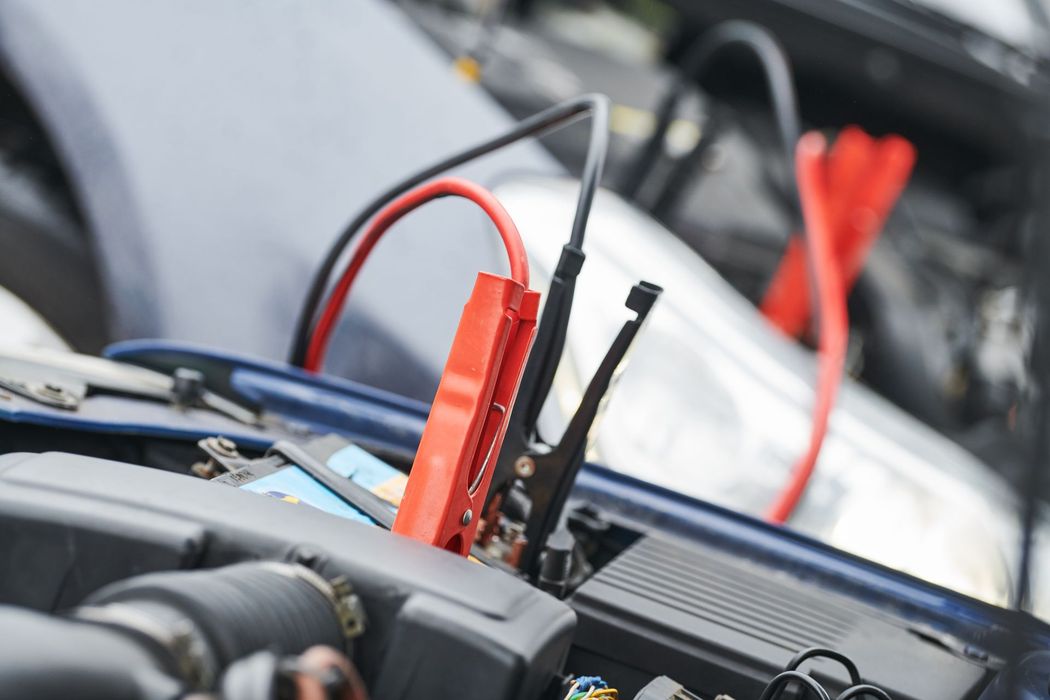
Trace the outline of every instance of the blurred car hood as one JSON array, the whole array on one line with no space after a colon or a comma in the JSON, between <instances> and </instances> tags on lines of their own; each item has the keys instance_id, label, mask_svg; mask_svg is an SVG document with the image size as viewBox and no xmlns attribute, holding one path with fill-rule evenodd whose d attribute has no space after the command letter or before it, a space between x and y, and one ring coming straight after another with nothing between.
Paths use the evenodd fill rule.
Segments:
<instances>
[{"instance_id":1,"label":"blurred car hood","mask_svg":"<svg viewBox=\"0 0 1050 700\"><path fill-rule=\"evenodd\" d=\"M587 263L579 280L566 351L547 414L548 430L574 409L582 389L626 315L621 302L631 284L642 278L666 288L606 410L591 457L607 466L696 497L758 516L767 508L807 441L816 373L815 356L768 326L752 305L674 235L612 193L602 191L588 225ZM790 526L847 551L994 604L1006 605L1014 588L1011 575L1018 539L1015 500L1007 484L971 454L849 378L845 379L814 478ZM575 205L577 183L546 178L523 178L500 185L495 191L514 217L531 253L538 288L550 274Z\"/></svg>"},{"instance_id":2,"label":"blurred car hood","mask_svg":"<svg viewBox=\"0 0 1050 700\"><path fill-rule=\"evenodd\" d=\"M260 3L247 0L150 3L128 0L71 3L66 0L0 0L0 58L43 124L67 172L90 233L112 309L114 339L157 337L203 343L273 359L286 356L296 313L316 267L345 224L372 197L410 173L513 123L479 88L458 78L446 57L391 3L375 0ZM430 401L462 306L477 269L502 261L497 241L487 232L463 226L477 214L465 204L440 203L404 220L376 251L351 298L344 331L335 337L328 371ZM483 182L510 168L563 172L538 144L526 143L460 169L457 173ZM429 288L425 309L420 307L420 286Z\"/></svg>"},{"instance_id":3,"label":"blurred car hood","mask_svg":"<svg viewBox=\"0 0 1050 700\"><path fill-rule=\"evenodd\" d=\"M4 329L2 344L3 345L61 350L70 350L69 346L41 316L24 302L5 288L0 287L0 319L3 319Z\"/></svg>"}]
</instances>

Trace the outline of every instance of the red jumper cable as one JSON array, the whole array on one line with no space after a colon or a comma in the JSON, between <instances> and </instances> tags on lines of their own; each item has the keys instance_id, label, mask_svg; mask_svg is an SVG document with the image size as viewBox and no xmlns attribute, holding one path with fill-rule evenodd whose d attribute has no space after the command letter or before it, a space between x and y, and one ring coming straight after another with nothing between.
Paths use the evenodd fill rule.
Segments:
<instances>
[{"instance_id":1,"label":"red jumper cable","mask_svg":"<svg viewBox=\"0 0 1050 700\"><path fill-rule=\"evenodd\" d=\"M348 293L367 256L384 233L403 216L425 203L444 196L459 196L475 202L492 219L506 247L510 265L510 278L481 271L463 311L415 458L406 489L393 525L393 531L466 556L471 548L492 476L491 466L499 453L535 332L540 293L528 289L529 275L527 255L514 223L497 199L481 186L458 178L441 178L410 191L379 211L352 252L346 268L328 299L308 345L306 368L315 372L321 368L330 336Z\"/></svg>"},{"instance_id":2,"label":"red jumper cable","mask_svg":"<svg viewBox=\"0 0 1050 700\"><path fill-rule=\"evenodd\" d=\"M787 334L801 337L810 323L810 286L806 268L812 273L812 289L818 297L819 334L818 347L820 357L812 426L808 446L794 466L788 481L766 516L771 522L786 523L799 502L812 475L827 432L828 422L843 372L848 341L848 324L845 299L908 179L915 162L915 148L902 137L890 136L876 141L855 126L843 129L828 156L826 142L817 134L809 134L799 142L796 159L800 195L808 235L805 242L793 236L761 306L769 321Z\"/></svg>"},{"instance_id":3,"label":"red jumper cable","mask_svg":"<svg viewBox=\"0 0 1050 700\"><path fill-rule=\"evenodd\" d=\"M848 336L848 325L844 293L840 273L833 254L834 229L826 153L826 141L819 133L811 132L802 137L796 150L796 163L798 186L807 235L806 244L816 294L819 299L819 377L811 433L806 451L796 463L785 487L779 494L767 514L767 519L778 524L786 522L801 498L813 472L827 428L828 420L839 386L844 365Z\"/></svg>"},{"instance_id":4,"label":"red jumper cable","mask_svg":"<svg viewBox=\"0 0 1050 700\"><path fill-rule=\"evenodd\" d=\"M346 268L333 289L311 336L304 366L308 371L320 372L330 338L352 285L365 261L378 241L391 226L414 209L434 199L450 196L466 198L479 206L494 223L505 245L510 265L511 278L527 289L529 282L529 272L527 256L515 225L504 208L489 191L469 181L460 178L446 177L421 185L389 203L375 216L352 253Z\"/></svg>"}]
</instances>

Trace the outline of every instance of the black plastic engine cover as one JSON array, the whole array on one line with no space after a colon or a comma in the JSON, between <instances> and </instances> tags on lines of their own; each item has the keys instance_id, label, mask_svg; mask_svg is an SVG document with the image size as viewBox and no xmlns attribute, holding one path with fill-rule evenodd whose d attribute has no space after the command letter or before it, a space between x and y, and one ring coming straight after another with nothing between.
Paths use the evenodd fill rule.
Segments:
<instances>
[{"instance_id":1,"label":"black plastic engine cover","mask_svg":"<svg viewBox=\"0 0 1050 700\"><path fill-rule=\"evenodd\" d=\"M616 680L622 693L634 693L653 677L666 674L704 698L725 694L739 698L758 697L768 681L800 650L814 646L831 648L854 658L865 681L884 687L896 700L956 700L974 695L987 670L909 631L907 622L764 565L698 545L655 536L641 538L584 585L569 599L579 618L577 637L568 670L584 669ZM818 659L803 666L830 690L840 692L849 683L844 671L837 664Z\"/></svg>"},{"instance_id":2,"label":"black plastic engine cover","mask_svg":"<svg viewBox=\"0 0 1050 700\"><path fill-rule=\"evenodd\" d=\"M0 602L48 611L75 605L103 585L143 572L218 566L251 559L307 559L325 576L345 575L363 600L369 619L368 629L355 646L355 659L374 697L533 698L539 696L565 661L576 619L568 606L507 575L385 531L332 516L310 507L283 502L185 476L119 463L59 453L4 455L0 464Z\"/></svg>"}]
</instances>

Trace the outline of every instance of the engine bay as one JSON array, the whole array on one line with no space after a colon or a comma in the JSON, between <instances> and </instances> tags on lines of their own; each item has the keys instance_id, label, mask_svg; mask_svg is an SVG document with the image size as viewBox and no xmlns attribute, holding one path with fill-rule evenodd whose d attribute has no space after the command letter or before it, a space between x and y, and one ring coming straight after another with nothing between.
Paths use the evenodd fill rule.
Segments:
<instances>
[{"instance_id":1,"label":"engine bay","mask_svg":"<svg viewBox=\"0 0 1050 700\"><path fill-rule=\"evenodd\" d=\"M0 412L0 527L4 561L14 563L0 586L6 635L0 686L28 697L62 697L74 683L81 698L181 697L191 690L233 699L271 682L277 697L292 697L308 650L322 644L346 654L360 683L374 697L562 698L609 689L623 697L729 697L763 697L772 679L805 665L807 681L832 696L864 682L895 698L975 698L1003 665L1016 631L1010 614L799 539L786 547L784 532L713 508L675 518L698 504L587 464L564 506L570 545L551 536L536 567L523 567L522 527L503 514L503 526L483 523L469 560L388 532L426 412L424 407L340 380L306 377L280 366L169 344L136 343L112 350L122 360L42 355L2 358L4 375L26 377L22 385L5 384ZM165 377L193 377L225 393L209 394L159 391ZM364 692L347 679L344 698ZM924 592L910 600L899 593L910 588Z\"/></svg>"},{"instance_id":2,"label":"engine bay","mask_svg":"<svg viewBox=\"0 0 1050 700\"><path fill-rule=\"evenodd\" d=\"M426 1L379 7L257 6L253 15L123 8L142 33L115 31L112 13L0 1L0 234L13 262L0 265L0 308L30 340L0 344L0 698L125 700L608 699L1037 700L1050 697L1050 580L1036 554L1050 546L1043 467L1050 450L1050 284L1035 263L1050 258L1050 197L1050 136L1041 125L1046 54L975 33L922 5L752 0L710 7L678 2L549 8L540 0L509 0L469 13ZM649 50L586 46L595 16ZM525 171L474 168L514 147ZM148 56L167 66L157 113L141 97L158 84ZM437 200L469 206L482 225L471 227ZM623 21L652 14L662 39ZM388 247L395 226L429 235ZM412 21L438 46L408 44ZM356 308L350 291L384 286ZM515 118L476 98L481 86ZM378 55L406 62L372 71ZM609 78L631 96L604 95ZM447 344L448 309L461 313ZM358 208L345 218L344 188Z\"/></svg>"}]
</instances>

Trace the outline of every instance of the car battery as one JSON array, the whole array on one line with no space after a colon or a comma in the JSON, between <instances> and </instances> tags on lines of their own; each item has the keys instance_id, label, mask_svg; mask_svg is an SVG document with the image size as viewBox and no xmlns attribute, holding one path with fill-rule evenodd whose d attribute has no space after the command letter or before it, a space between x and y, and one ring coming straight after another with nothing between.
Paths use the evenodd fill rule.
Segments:
<instances>
[{"instance_id":1,"label":"car battery","mask_svg":"<svg viewBox=\"0 0 1050 700\"><path fill-rule=\"evenodd\" d=\"M215 482L257 493L289 503L318 509L332 514L372 525L390 526L401 502L408 479L402 472L353 443L333 434L296 446L278 442L266 457L229 464L230 470L213 478Z\"/></svg>"}]
</instances>

